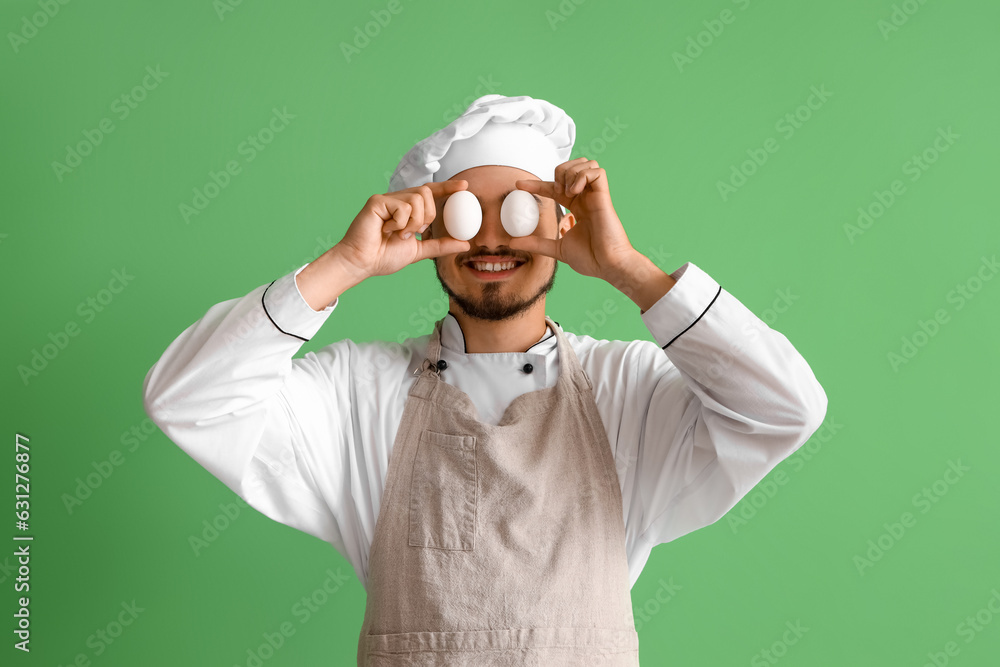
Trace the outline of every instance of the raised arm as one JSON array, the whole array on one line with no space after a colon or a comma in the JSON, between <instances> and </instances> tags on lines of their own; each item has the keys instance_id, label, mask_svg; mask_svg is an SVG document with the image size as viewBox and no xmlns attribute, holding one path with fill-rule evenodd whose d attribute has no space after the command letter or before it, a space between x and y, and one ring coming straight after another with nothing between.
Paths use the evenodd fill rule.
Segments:
<instances>
[{"instance_id":1,"label":"raised arm","mask_svg":"<svg viewBox=\"0 0 1000 667\"><path fill-rule=\"evenodd\" d=\"M635 485L632 499L631 539L651 548L719 520L778 464L804 443L822 423L827 410L827 397L808 364L783 334L770 328L696 265L687 263L672 275L678 283L641 316L662 350L649 349L649 357L637 366L629 413L622 418L638 425L635 459Z\"/></svg>"},{"instance_id":2,"label":"raised arm","mask_svg":"<svg viewBox=\"0 0 1000 667\"><path fill-rule=\"evenodd\" d=\"M459 190L468 185L463 181L435 184L371 197L353 222L342 240L313 262L241 297L217 304L173 341L145 377L143 394L146 413L172 441L255 508L271 518L330 542L355 564L363 561L350 483L356 464L350 459L354 436L353 373L359 358L357 345L346 339L295 360L292 356L315 334L334 310L341 294L371 276L393 273L419 259L468 249L467 242L452 239L418 240L414 236L434 218L433 194Z\"/></svg>"},{"instance_id":3,"label":"raised arm","mask_svg":"<svg viewBox=\"0 0 1000 667\"><path fill-rule=\"evenodd\" d=\"M345 419L351 415L346 393L330 380L330 373L348 374L346 345L333 346L340 354L329 354L334 368L322 367L315 355L292 359L301 346L315 334L334 309L336 302L317 313L298 294L294 278L304 267L242 297L216 304L171 343L145 377L143 395L146 412L171 440L237 494L265 515L328 541L339 541L335 522L310 473L317 467L306 441L328 442L334 450Z\"/></svg>"},{"instance_id":4,"label":"raised arm","mask_svg":"<svg viewBox=\"0 0 1000 667\"><path fill-rule=\"evenodd\" d=\"M578 273L603 279L631 298L662 349L643 344L627 370L620 369L620 385L608 390L608 411L618 448L615 455L622 486L631 577L634 583L653 545L673 539L719 519L778 463L808 439L824 419L828 399L806 362L783 335L769 328L699 268L689 262L669 276L633 247L612 203L607 175L596 161L581 157L557 166L553 181L518 180L517 188L551 198L570 209L576 221L561 238L515 237L510 247L551 256L570 265Z\"/></svg>"}]
</instances>

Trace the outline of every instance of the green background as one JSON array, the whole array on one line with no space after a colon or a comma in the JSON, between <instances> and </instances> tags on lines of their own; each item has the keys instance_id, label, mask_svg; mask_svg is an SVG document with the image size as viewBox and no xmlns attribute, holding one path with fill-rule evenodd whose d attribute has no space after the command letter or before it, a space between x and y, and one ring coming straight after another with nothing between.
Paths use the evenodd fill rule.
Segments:
<instances>
[{"instance_id":1,"label":"green background","mask_svg":"<svg viewBox=\"0 0 1000 667\"><path fill-rule=\"evenodd\" d=\"M212 2L68 2L34 32L23 23L42 10L37 2L7 0L2 7L2 210L0 248L4 288L3 427L11 467L15 432L31 437L32 653L13 650L13 544L0 550L4 665L68 665L81 653L95 665L241 665L285 621L296 631L263 665L353 665L364 606L364 592L347 562L326 544L239 505L240 514L197 556L188 541L237 497L152 427L142 410L141 381L168 344L215 303L242 295L298 267L338 241L370 195L388 191L388 177L404 152L487 93L539 96L567 110L578 125L576 149L607 169L613 200L634 246L669 272L692 260L793 343L810 364L830 398L826 427L722 521L655 550L631 595L637 611L642 665L764 665L773 649L780 665L924 665L930 657L963 667L1000 665L1000 616L986 606L1000 586L996 428L1000 279L976 283L1000 248L996 193L1000 5L992 0L810 3L776 0L653 3L513 1L495 5L401 0L392 15L384 2L332 3L246 0L222 13ZM409 320L422 307L442 312L444 297L428 264L354 287L303 353L345 337L363 341L421 335ZM566 328L603 338L652 339L635 306L610 286L563 267L548 301L549 314ZM178 208L235 158L242 170L200 214L185 222ZM736 191L723 198L717 185L771 137L779 148ZM250 163L237 147L269 122L275 107L295 117ZM80 330L42 371L23 380L18 370L71 322ZM86 500L68 509L63 498L117 450L124 459ZM104 119L115 127L69 174L52 167ZM906 189L860 236L844 230L898 178ZM305 623L294 605L323 586L328 568L349 578ZM123 119L115 101L141 83L148 65L168 75ZM123 269L135 278L98 313L79 309ZM110 645L93 638L133 599L143 611ZM343 49L374 16L392 17L349 59ZM590 315L609 297L621 303L620 314L601 325ZM925 152L936 160L914 181L906 163ZM790 137L775 124L796 111L805 119ZM868 567L858 563L879 539L890 548ZM831 94L817 109L802 109L815 85ZM887 529L907 511L915 518L898 539ZM792 645L783 644L787 623L809 629ZM918 335L939 309L945 320L930 337ZM958 138L937 154L934 139L949 128ZM13 504L13 471L7 466L4 502ZM959 478L944 475L951 461L969 469ZM957 301L957 286L979 290ZM906 359L904 339L921 345ZM665 603L664 584L681 586ZM926 487L936 502L915 502Z\"/></svg>"}]
</instances>

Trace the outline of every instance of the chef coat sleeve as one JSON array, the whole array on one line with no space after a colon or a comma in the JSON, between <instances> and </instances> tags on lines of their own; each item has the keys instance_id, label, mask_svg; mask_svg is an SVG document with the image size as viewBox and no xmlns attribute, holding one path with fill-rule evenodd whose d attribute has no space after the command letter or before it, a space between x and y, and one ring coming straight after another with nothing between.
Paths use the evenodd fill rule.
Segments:
<instances>
[{"instance_id":1,"label":"chef coat sleeve","mask_svg":"<svg viewBox=\"0 0 1000 667\"><path fill-rule=\"evenodd\" d=\"M784 335L770 328L696 265L687 263L671 275L678 282L641 316L661 349L648 345L636 368L637 399L628 416L642 424L635 456L636 478L631 505L641 509L631 537L650 546L667 542L720 519L780 462L794 452L818 429L826 414L827 396L807 363Z\"/></svg>"},{"instance_id":2,"label":"chef coat sleeve","mask_svg":"<svg viewBox=\"0 0 1000 667\"><path fill-rule=\"evenodd\" d=\"M243 297L216 304L174 340L144 378L144 407L153 422L177 445L254 508L273 519L332 543L343 554L345 546L338 519L351 514L345 497L344 433L351 414L348 387L347 340L324 348L324 365L312 352L297 360L292 357L319 329L337 305L337 300L318 313L299 294L294 278L304 266L267 285L262 285Z\"/></svg>"}]
</instances>

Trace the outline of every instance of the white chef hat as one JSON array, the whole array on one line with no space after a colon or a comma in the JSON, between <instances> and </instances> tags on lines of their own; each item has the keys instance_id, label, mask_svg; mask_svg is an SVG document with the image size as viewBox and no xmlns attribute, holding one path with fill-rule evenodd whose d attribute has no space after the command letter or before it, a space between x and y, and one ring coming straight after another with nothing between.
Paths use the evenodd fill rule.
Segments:
<instances>
[{"instance_id":1,"label":"white chef hat","mask_svg":"<svg viewBox=\"0 0 1000 667\"><path fill-rule=\"evenodd\" d=\"M460 172L476 166L495 165L509 166L524 170L545 181L553 181L555 167L568 160L575 140L575 123L564 110L544 100L524 96L512 97L492 94L478 98L457 118L445 127L413 146L403 157L390 179L390 192L448 179Z\"/></svg>"}]
</instances>

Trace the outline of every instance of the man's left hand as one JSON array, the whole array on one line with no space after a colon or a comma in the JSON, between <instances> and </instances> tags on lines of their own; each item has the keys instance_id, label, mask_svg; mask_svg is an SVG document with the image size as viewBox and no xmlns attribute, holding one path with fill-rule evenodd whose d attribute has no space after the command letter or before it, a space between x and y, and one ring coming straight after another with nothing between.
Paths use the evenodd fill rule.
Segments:
<instances>
[{"instance_id":1,"label":"man's left hand","mask_svg":"<svg viewBox=\"0 0 1000 667\"><path fill-rule=\"evenodd\" d=\"M630 259L634 259L636 253L612 204L606 172L596 161L581 157L556 166L553 181L517 180L515 185L518 189L553 199L572 213L576 223L562 238L550 239L535 235L511 238L510 248L549 256L567 264L578 273L603 279L614 283L625 270Z\"/></svg>"}]
</instances>

